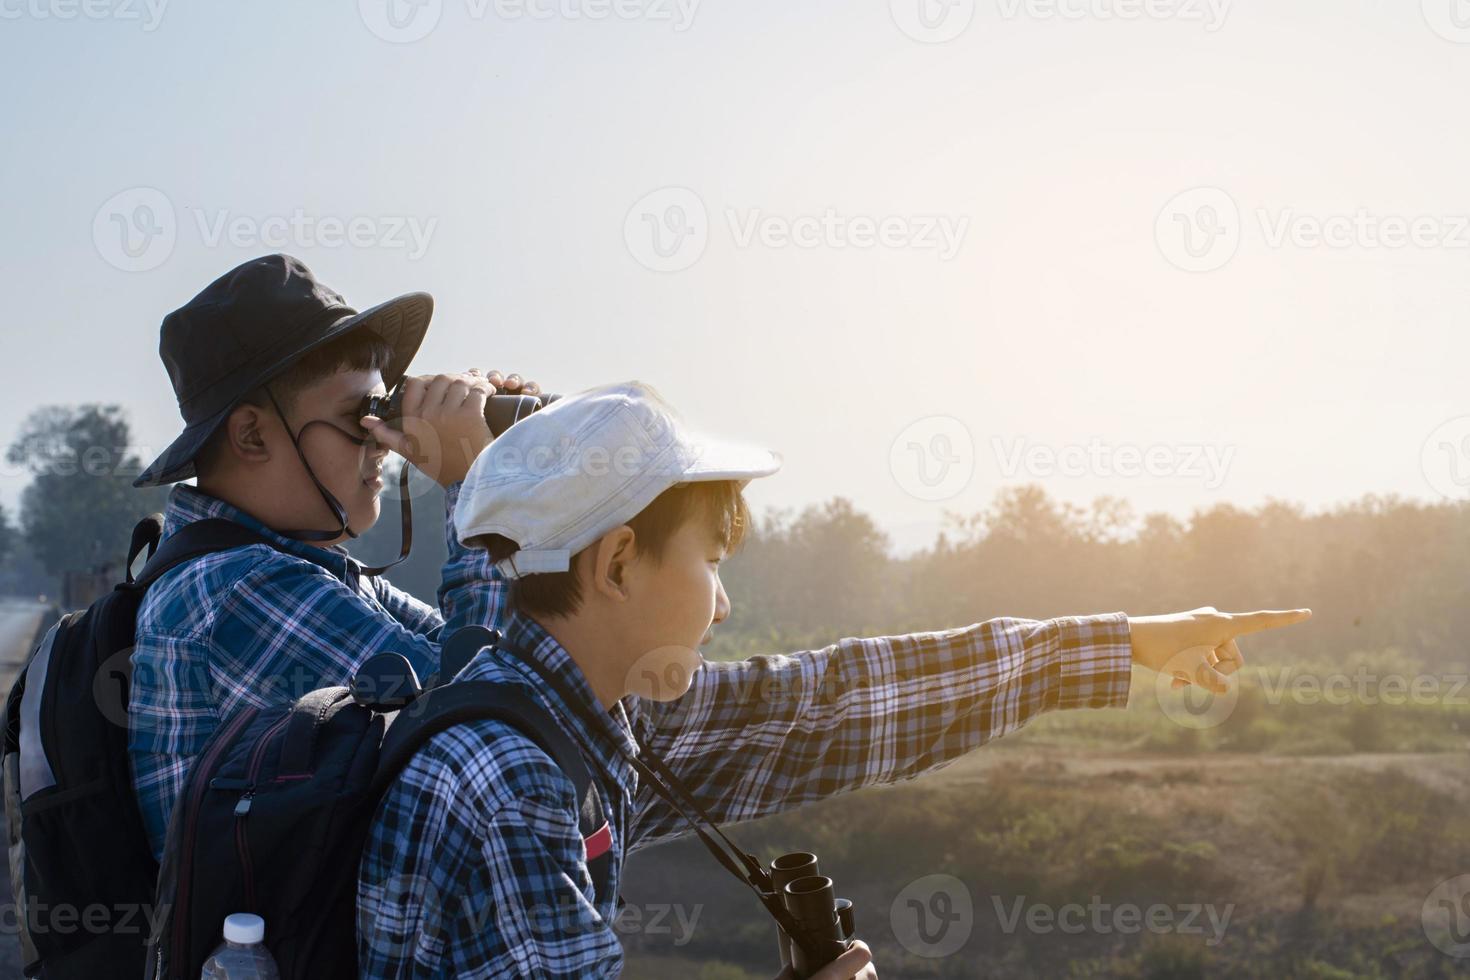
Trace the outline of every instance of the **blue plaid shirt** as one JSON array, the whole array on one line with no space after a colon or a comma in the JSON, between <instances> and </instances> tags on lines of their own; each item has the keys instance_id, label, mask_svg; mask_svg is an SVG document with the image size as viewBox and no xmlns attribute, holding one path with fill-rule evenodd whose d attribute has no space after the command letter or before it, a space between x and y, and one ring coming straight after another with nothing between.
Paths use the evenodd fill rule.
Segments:
<instances>
[{"instance_id":1,"label":"blue plaid shirt","mask_svg":"<svg viewBox=\"0 0 1470 980\"><path fill-rule=\"evenodd\" d=\"M221 722L240 707L292 700L318 687L345 684L365 658L388 649L405 654L421 677L437 670L440 642L464 625L500 626L504 618L505 584L483 549L467 549L455 537L452 515L461 485L455 482L446 492L448 556L438 594L438 611L379 577L367 577L342 546L323 548L284 537L233 506L183 483L172 490L165 516L164 537L197 520L220 516L250 527L278 545L251 545L195 559L164 574L147 591L137 619L129 709L129 750L135 788L155 856L161 855L168 819L192 761Z\"/></svg>"},{"instance_id":2,"label":"blue plaid shirt","mask_svg":"<svg viewBox=\"0 0 1470 980\"><path fill-rule=\"evenodd\" d=\"M819 651L704 665L685 696L667 704L629 697L603 712L582 673L558 642L528 618L512 616L507 638L563 678L595 712L601 732L591 733L558 697L510 655L483 649L460 676L519 685L546 705L580 747L601 788L613 839L610 895L596 900L570 781L526 738L498 721L464 724L433 737L405 769L379 806L362 859L358 887L358 940L361 976L385 978L615 977L623 956L614 928L616 887L627 852L689 832L681 816L640 784L633 769L612 745L648 746L662 757L717 822L747 821L860 787L905 780L940 766L1052 709L1123 707L1129 693L1131 650L1125 615L1045 620L997 619L965 628L886 638L849 639Z\"/></svg>"}]
</instances>

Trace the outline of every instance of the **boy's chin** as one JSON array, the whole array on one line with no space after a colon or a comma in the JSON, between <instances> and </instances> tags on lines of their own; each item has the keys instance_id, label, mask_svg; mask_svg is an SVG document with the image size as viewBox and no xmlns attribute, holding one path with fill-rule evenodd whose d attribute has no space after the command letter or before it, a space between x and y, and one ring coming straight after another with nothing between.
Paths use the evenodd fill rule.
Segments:
<instances>
[{"instance_id":1,"label":"boy's chin","mask_svg":"<svg viewBox=\"0 0 1470 980\"><path fill-rule=\"evenodd\" d=\"M639 659L630 670L625 688L630 693L644 699L659 702L673 701L683 696L692 684L695 672L704 666L704 658L697 648L664 646Z\"/></svg>"},{"instance_id":2,"label":"boy's chin","mask_svg":"<svg viewBox=\"0 0 1470 980\"><path fill-rule=\"evenodd\" d=\"M355 509L359 517L353 523L354 529L361 533L366 531L377 523L382 513L381 501L378 492L364 486L364 493L368 495L359 506Z\"/></svg>"}]
</instances>

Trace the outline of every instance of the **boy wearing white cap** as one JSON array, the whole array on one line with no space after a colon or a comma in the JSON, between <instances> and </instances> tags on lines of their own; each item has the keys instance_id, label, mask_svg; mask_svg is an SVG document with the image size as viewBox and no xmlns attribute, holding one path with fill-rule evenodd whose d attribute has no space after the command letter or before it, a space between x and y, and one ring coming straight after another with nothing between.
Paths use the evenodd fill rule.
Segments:
<instances>
[{"instance_id":1,"label":"boy wearing white cap","mask_svg":"<svg viewBox=\"0 0 1470 980\"><path fill-rule=\"evenodd\" d=\"M940 766L1050 709L1126 706L1132 662L1220 691L1241 661L1235 635L1306 619L1307 611L1226 615L1212 610L1132 619L1121 613L1040 621L1005 618L939 632L842 641L820 651L705 665L697 649L731 610L718 570L749 524L741 488L780 466L773 453L693 438L652 388L632 382L572 395L517 424L479 455L464 483L454 524L464 544L485 547L512 584L513 613L501 647L483 649L458 677L512 684L547 707L578 746L599 784L607 835L583 839L573 785L531 740L498 721L467 723L435 736L404 770L379 807L359 869L359 963L364 977L611 977L620 974L623 956L614 929L616 886L626 852L688 831L681 814L639 776L660 760L716 822L751 820L861 787L906 779ZM865 948L856 947L817 975L820 979L876 976ZM595 889L591 865L600 862L611 889Z\"/></svg>"}]
</instances>

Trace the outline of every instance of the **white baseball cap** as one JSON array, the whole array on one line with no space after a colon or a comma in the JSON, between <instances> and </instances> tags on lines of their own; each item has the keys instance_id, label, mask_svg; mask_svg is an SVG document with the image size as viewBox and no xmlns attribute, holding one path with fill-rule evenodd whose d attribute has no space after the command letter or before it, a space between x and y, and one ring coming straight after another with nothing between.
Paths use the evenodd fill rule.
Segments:
<instances>
[{"instance_id":1,"label":"white baseball cap","mask_svg":"<svg viewBox=\"0 0 1470 980\"><path fill-rule=\"evenodd\" d=\"M778 471L782 459L774 452L693 435L685 430L671 406L651 386L634 381L594 388L561 399L510 427L479 454L463 482L453 518L459 541L494 533L514 541L521 549L496 566L508 578L570 570L572 556L637 515L665 491L681 483L730 480L743 484Z\"/></svg>"}]
</instances>

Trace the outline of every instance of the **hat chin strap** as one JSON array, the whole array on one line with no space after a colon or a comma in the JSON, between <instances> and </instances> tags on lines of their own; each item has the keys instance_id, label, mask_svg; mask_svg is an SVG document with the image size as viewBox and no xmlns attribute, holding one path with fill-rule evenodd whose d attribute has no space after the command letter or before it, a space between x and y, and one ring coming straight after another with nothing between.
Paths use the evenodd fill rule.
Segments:
<instances>
[{"instance_id":1,"label":"hat chin strap","mask_svg":"<svg viewBox=\"0 0 1470 980\"><path fill-rule=\"evenodd\" d=\"M350 527L345 509L333 494L320 482L306 458L297 438L286 419L269 385L264 385L265 390L282 422L305 469L323 499L329 506L341 528L335 531L305 529L277 531L284 536L306 542L335 540L345 534L354 541L360 535ZM361 568L359 573L365 576L377 576L406 559L410 551L412 537L411 506L408 491L408 465L400 470L400 492L402 535L400 557L387 565Z\"/></svg>"}]
</instances>

